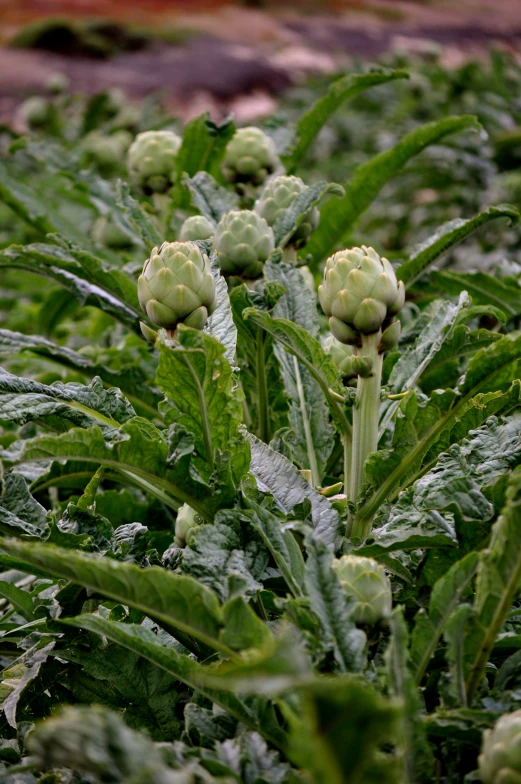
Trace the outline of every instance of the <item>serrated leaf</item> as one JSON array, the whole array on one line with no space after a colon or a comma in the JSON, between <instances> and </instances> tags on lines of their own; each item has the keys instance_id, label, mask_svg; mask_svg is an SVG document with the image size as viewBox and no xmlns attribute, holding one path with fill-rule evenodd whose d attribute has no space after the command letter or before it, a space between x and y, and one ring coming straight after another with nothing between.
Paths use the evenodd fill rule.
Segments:
<instances>
[{"instance_id":1,"label":"serrated leaf","mask_svg":"<svg viewBox=\"0 0 521 784\"><path fill-rule=\"evenodd\" d=\"M458 272L451 270L442 270L431 273L431 281L442 290L451 295L458 293L463 289L468 291L476 303L496 306L506 313L509 318L521 313L521 301L519 284L501 280L489 274L480 271L464 272Z\"/></svg>"},{"instance_id":2,"label":"serrated leaf","mask_svg":"<svg viewBox=\"0 0 521 784\"><path fill-rule=\"evenodd\" d=\"M411 640L411 657L415 667L415 680L419 684L422 680L431 658L435 650L450 616L458 605L467 587L476 574L479 562L479 553L472 552L454 564L435 584L430 597L428 611L422 608L416 615Z\"/></svg>"},{"instance_id":3,"label":"serrated leaf","mask_svg":"<svg viewBox=\"0 0 521 784\"><path fill-rule=\"evenodd\" d=\"M117 201L119 205L125 212L130 222L134 229L141 238L146 248L150 250L156 246L160 246L164 240L164 238L150 215L148 215L145 211L131 194L128 184L118 180L117 187Z\"/></svg>"},{"instance_id":4,"label":"serrated leaf","mask_svg":"<svg viewBox=\"0 0 521 784\"><path fill-rule=\"evenodd\" d=\"M28 489L25 479L17 474L7 473L3 476L0 486L0 530L7 535L27 536L34 538L41 538L45 532L47 527L46 518L47 514L45 508L33 498Z\"/></svg>"},{"instance_id":5,"label":"serrated leaf","mask_svg":"<svg viewBox=\"0 0 521 784\"><path fill-rule=\"evenodd\" d=\"M469 116L448 117L436 122L429 123L412 131L402 138L395 147L379 154L357 168L352 178L346 187L346 194L343 199L328 202L321 211L321 222L305 249L313 256L315 266L335 249L349 233L359 216L366 210L385 184L402 169L409 160L430 145L438 143L447 136L467 129L479 127L475 117Z\"/></svg>"},{"instance_id":6,"label":"serrated leaf","mask_svg":"<svg viewBox=\"0 0 521 784\"><path fill-rule=\"evenodd\" d=\"M276 247L283 248L311 210L328 197L333 196L341 198L344 194L344 189L340 186L334 183L319 182L311 186L306 186L296 197L289 206L280 212L273 227Z\"/></svg>"},{"instance_id":7,"label":"serrated leaf","mask_svg":"<svg viewBox=\"0 0 521 784\"><path fill-rule=\"evenodd\" d=\"M249 449L246 439L239 432L239 426L242 422L242 393L234 380L230 364L224 355L224 346L211 336L194 329L180 325L178 329L178 345L171 346L159 341L158 345L160 356L156 379L158 385L168 396L159 407L167 424L175 423L184 427L194 435L196 450L212 472L217 453L229 453L234 482L237 484L249 466Z\"/></svg>"},{"instance_id":8,"label":"serrated leaf","mask_svg":"<svg viewBox=\"0 0 521 784\"><path fill-rule=\"evenodd\" d=\"M205 683L206 668L193 659L178 653L173 648L160 645L152 632L139 626L112 622L91 614L68 620L68 624L97 633L139 654L171 674L182 682L200 692L247 726L260 732L272 743L279 748L285 745L285 734L280 728L276 728L266 721L262 722L263 714L262 705L246 704L233 695L226 692L206 688Z\"/></svg>"},{"instance_id":9,"label":"serrated leaf","mask_svg":"<svg viewBox=\"0 0 521 784\"><path fill-rule=\"evenodd\" d=\"M430 237L415 248L409 259L400 265L396 271L397 278L402 281L408 286L412 285L426 269L464 240L480 227L497 218L504 217L508 218L510 225L514 225L519 221L520 217L518 210L512 205L505 204L494 207L489 207L470 219L457 218L444 224Z\"/></svg>"},{"instance_id":10,"label":"serrated leaf","mask_svg":"<svg viewBox=\"0 0 521 784\"><path fill-rule=\"evenodd\" d=\"M341 382L338 369L334 364L331 358L324 350L318 340L312 337L304 328L286 319L280 318L272 318L269 314L254 308L244 310L244 318L252 321L270 334L286 349L302 363L319 385L323 392L337 426L342 434L351 434L351 426L344 412L344 406L334 395L343 396L344 389Z\"/></svg>"},{"instance_id":11,"label":"serrated leaf","mask_svg":"<svg viewBox=\"0 0 521 784\"><path fill-rule=\"evenodd\" d=\"M217 307L209 318L205 327L204 332L210 335L221 343L225 349L225 357L233 368L236 360L237 338L237 328L235 324L227 284L225 278L220 273L220 269L216 257L211 257L211 268L215 283Z\"/></svg>"},{"instance_id":12,"label":"serrated leaf","mask_svg":"<svg viewBox=\"0 0 521 784\"><path fill-rule=\"evenodd\" d=\"M189 190L194 207L213 224L218 223L222 216L231 211L239 208L238 203L238 197L231 191L218 184L208 172L199 172L192 177L183 177L183 185Z\"/></svg>"},{"instance_id":13,"label":"serrated leaf","mask_svg":"<svg viewBox=\"0 0 521 784\"><path fill-rule=\"evenodd\" d=\"M176 575L160 567L141 568L107 558L40 543L26 543L11 539L0 538L1 551L60 578L67 579L93 590L108 598L139 610L168 629L172 628L179 631L184 635L216 650L228 650L218 641L224 618L215 594L191 577Z\"/></svg>"},{"instance_id":14,"label":"serrated leaf","mask_svg":"<svg viewBox=\"0 0 521 784\"><path fill-rule=\"evenodd\" d=\"M148 414L157 415L157 404L160 399L158 392L145 383L144 375L136 368L120 371L114 371L67 347L58 345L38 335L26 335L13 331L0 329L0 356L6 357L26 351L49 359L64 367L78 371L91 378L98 376L106 383L114 387L119 387L126 396L130 399L137 409L144 407Z\"/></svg>"},{"instance_id":15,"label":"serrated leaf","mask_svg":"<svg viewBox=\"0 0 521 784\"><path fill-rule=\"evenodd\" d=\"M251 449L251 461L250 470L260 485L260 489L271 493L281 509L287 514L291 512L294 506L302 502L305 497L311 502L311 515L314 526L314 534L330 548L334 546L338 535L339 521L338 513L333 509L328 500L313 488L289 460L279 453L273 450L251 434L247 434Z\"/></svg>"},{"instance_id":16,"label":"serrated leaf","mask_svg":"<svg viewBox=\"0 0 521 784\"><path fill-rule=\"evenodd\" d=\"M325 643L331 646L340 672L358 672L364 669L366 657L366 635L354 625L351 610L351 602L336 572L332 567L333 555L323 542L314 538L307 541L306 584L311 607L321 623Z\"/></svg>"},{"instance_id":17,"label":"serrated leaf","mask_svg":"<svg viewBox=\"0 0 521 784\"><path fill-rule=\"evenodd\" d=\"M305 366L287 352L280 343L275 343L274 350L281 367L281 373L286 393L290 400L289 422L296 436L291 445L292 456L295 462L303 468L310 468L315 482L319 484L334 444L334 432L330 424L328 407L321 387ZM282 318L300 326L308 332L313 338L318 339L319 321L315 302L298 269L283 263L275 264L269 261L265 265L265 279L277 281L283 285L286 291L276 304L273 313L276 318Z\"/></svg>"},{"instance_id":18,"label":"serrated leaf","mask_svg":"<svg viewBox=\"0 0 521 784\"><path fill-rule=\"evenodd\" d=\"M106 390L97 377L87 386L75 382L64 384L58 381L51 385L45 385L31 379L20 378L11 374L0 368L0 420L19 422L23 424L32 420L55 416L64 418L74 425L88 428L97 423L105 433L113 435L116 428L136 415L131 405L116 388Z\"/></svg>"}]
</instances>

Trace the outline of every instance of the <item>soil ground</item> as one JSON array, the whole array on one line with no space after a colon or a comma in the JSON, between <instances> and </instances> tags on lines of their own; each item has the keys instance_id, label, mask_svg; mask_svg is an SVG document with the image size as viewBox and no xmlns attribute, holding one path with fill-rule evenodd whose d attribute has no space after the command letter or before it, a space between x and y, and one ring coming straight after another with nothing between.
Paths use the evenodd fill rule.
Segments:
<instances>
[{"instance_id":1,"label":"soil ground","mask_svg":"<svg viewBox=\"0 0 521 784\"><path fill-rule=\"evenodd\" d=\"M134 0L84 0L73 2L53 0L0 0L0 39L7 43L22 25L44 16L103 17L136 25L189 32L175 45L155 41L141 51L127 52L105 61L64 55L46 51L0 48L0 120L10 117L23 97L42 88L49 74L60 70L70 76L72 89L91 93L110 87L121 87L130 98L141 98L159 89L173 108L186 119L207 107L220 116L231 109L243 120L271 112L279 92L314 72L332 72L348 66L354 58L373 60L392 48L424 53L439 47L446 65L456 65L469 56L481 55L492 45L505 47L521 57L521 0L436 0L432 2L408 2L404 0L371 0L356 2L275 3L267 11L216 3L188 2L181 4L158 0L145 3Z\"/></svg>"}]
</instances>

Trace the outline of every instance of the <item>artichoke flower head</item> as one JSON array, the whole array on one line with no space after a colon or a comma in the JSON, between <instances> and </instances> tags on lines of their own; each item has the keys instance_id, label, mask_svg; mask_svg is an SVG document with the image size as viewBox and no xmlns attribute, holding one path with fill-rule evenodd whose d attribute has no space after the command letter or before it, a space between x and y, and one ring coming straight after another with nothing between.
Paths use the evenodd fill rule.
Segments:
<instances>
[{"instance_id":1,"label":"artichoke flower head","mask_svg":"<svg viewBox=\"0 0 521 784\"><path fill-rule=\"evenodd\" d=\"M373 334L381 329L384 336L387 329L392 326L391 337L397 341L399 334L399 322L394 321L394 316L402 309L405 298L405 289L402 281L398 282L393 268L388 260L379 256L373 248L363 247L339 251L329 258L326 263L323 282L319 287L318 292L321 306L329 320L330 329L337 339L344 343L357 345L361 335Z\"/></svg>"},{"instance_id":2,"label":"artichoke flower head","mask_svg":"<svg viewBox=\"0 0 521 784\"><path fill-rule=\"evenodd\" d=\"M158 248L153 248L150 257L144 264L143 271L138 280L138 297L141 306L153 324L173 332L180 322L197 329L203 329L209 316L216 308L216 289L208 258L194 242L165 242Z\"/></svg>"},{"instance_id":3,"label":"artichoke flower head","mask_svg":"<svg viewBox=\"0 0 521 784\"><path fill-rule=\"evenodd\" d=\"M521 784L521 709L500 717L493 728L484 731L482 749L478 759L478 764L480 777L482 784Z\"/></svg>"}]
</instances>

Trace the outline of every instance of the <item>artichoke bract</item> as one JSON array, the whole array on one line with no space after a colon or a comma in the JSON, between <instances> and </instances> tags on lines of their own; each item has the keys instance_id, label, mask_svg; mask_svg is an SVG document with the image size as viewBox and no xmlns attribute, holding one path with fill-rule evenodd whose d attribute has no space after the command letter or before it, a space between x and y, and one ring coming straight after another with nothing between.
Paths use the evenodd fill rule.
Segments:
<instances>
[{"instance_id":1,"label":"artichoke bract","mask_svg":"<svg viewBox=\"0 0 521 784\"><path fill-rule=\"evenodd\" d=\"M172 131L162 130L164 131L149 131L138 134L128 150L128 156L127 160L129 172L136 185L142 188L145 193L163 193L173 185L176 177L176 157L181 145L181 138Z\"/></svg>"},{"instance_id":2,"label":"artichoke bract","mask_svg":"<svg viewBox=\"0 0 521 784\"><path fill-rule=\"evenodd\" d=\"M255 203L254 210L273 227L279 217L307 187L300 177L292 176L280 176L268 181L260 196ZM320 218L320 214L317 208L313 207L304 218L288 241L288 245L292 245L296 248L302 247L307 243L312 232L317 228Z\"/></svg>"},{"instance_id":3,"label":"artichoke bract","mask_svg":"<svg viewBox=\"0 0 521 784\"><path fill-rule=\"evenodd\" d=\"M153 323L170 331L174 330L180 322L197 329L202 329L205 325L208 317L214 311L216 304L216 291L208 257L200 251L196 244L189 242L166 242L159 248L154 248L149 259L144 263L143 271L138 280L138 296L141 307Z\"/></svg>"},{"instance_id":4,"label":"artichoke bract","mask_svg":"<svg viewBox=\"0 0 521 784\"><path fill-rule=\"evenodd\" d=\"M330 355L332 360L341 372L344 378L352 378L356 376L352 366L354 355L354 351L352 347L339 341L332 335L328 335L323 342L323 346L326 352Z\"/></svg>"},{"instance_id":5,"label":"artichoke bract","mask_svg":"<svg viewBox=\"0 0 521 784\"><path fill-rule=\"evenodd\" d=\"M482 784L521 784L521 709L514 712L501 716L493 728L484 730L482 748L478 760L479 773Z\"/></svg>"},{"instance_id":6,"label":"artichoke bract","mask_svg":"<svg viewBox=\"0 0 521 784\"><path fill-rule=\"evenodd\" d=\"M212 238L216 227L206 218L200 215L188 217L181 226L179 237L180 241L189 241L206 240Z\"/></svg>"},{"instance_id":7,"label":"artichoke bract","mask_svg":"<svg viewBox=\"0 0 521 784\"><path fill-rule=\"evenodd\" d=\"M273 173L281 165L273 140L258 128L252 126L238 129L226 147L222 166L222 172L229 183L250 183L254 185L261 185L269 174Z\"/></svg>"},{"instance_id":8,"label":"artichoke bract","mask_svg":"<svg viewBox=\"0 0 521 784\"><path fill-rule=\"evenodd\" d=\"M382 566L372 558L352 555L345 555L333 561L333 567L337 572L341 582L348 595L354 598L355 602L353 617L355 623L362 625L373 625L390 616L392 609L392 595L390 582Z\"/></svg>"},{"instance_id":9,"label":"artichoke bract","mask_svg":"<svg viewBox=\"0 0 521 784\"><path fill-rule=\"evenodd\" d=\"M337 339L344 343L357 345L360 335L373 334L395 323L393 317L402 309L405 298L405 289L402 281L398 282L392 266L388 260L379 256L373 248L363 247L339 251L327 260L324 275L324 279L318 290L320 303L329 320L330 329ZM392 337L398 339L399 327L394 327Z\"/></svg>"},{"instance_id":10,"label":"artichoke bract","mask_svg":"<svg viewBox=\"0 0 521 784\"><path fill-rule=\"evenodd\" d=\"M213 247L217 254L223 274L242 276L248 278L257 278L262 272L264 263L274 248L274 238L273 231L264 218L249 210L230 211L222 217L215 230Z\"/></svg>"}]
</instances>

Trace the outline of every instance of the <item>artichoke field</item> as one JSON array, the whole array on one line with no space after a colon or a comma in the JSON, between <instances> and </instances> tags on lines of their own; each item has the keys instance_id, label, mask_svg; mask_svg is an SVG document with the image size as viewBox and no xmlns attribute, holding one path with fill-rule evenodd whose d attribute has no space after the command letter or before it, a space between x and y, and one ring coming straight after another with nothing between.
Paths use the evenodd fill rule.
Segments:
<instances>
[{"instance_id":1,"label":"artichoke field","mask_svg":"<svg viewBox=\"0 0 521 784\"><path fill-rule=\"evenodd\" d=\"M2 127L0 171L0 646L0 778L8 784L125 782L145 784L514 784L521 781L521 235L517 205L521 198L521 69L512 58L494 51L488 63L469 63L449 73L438 63L390 58L385 67L303 85L284 95L278 114L258 127L215 121L206 113L182 126L152 99L139 108L115 90L90 98L70 94L67 80L56 75L43 94L28 97L17 118L25 133Z\"/></svg>"}]
</instances>

